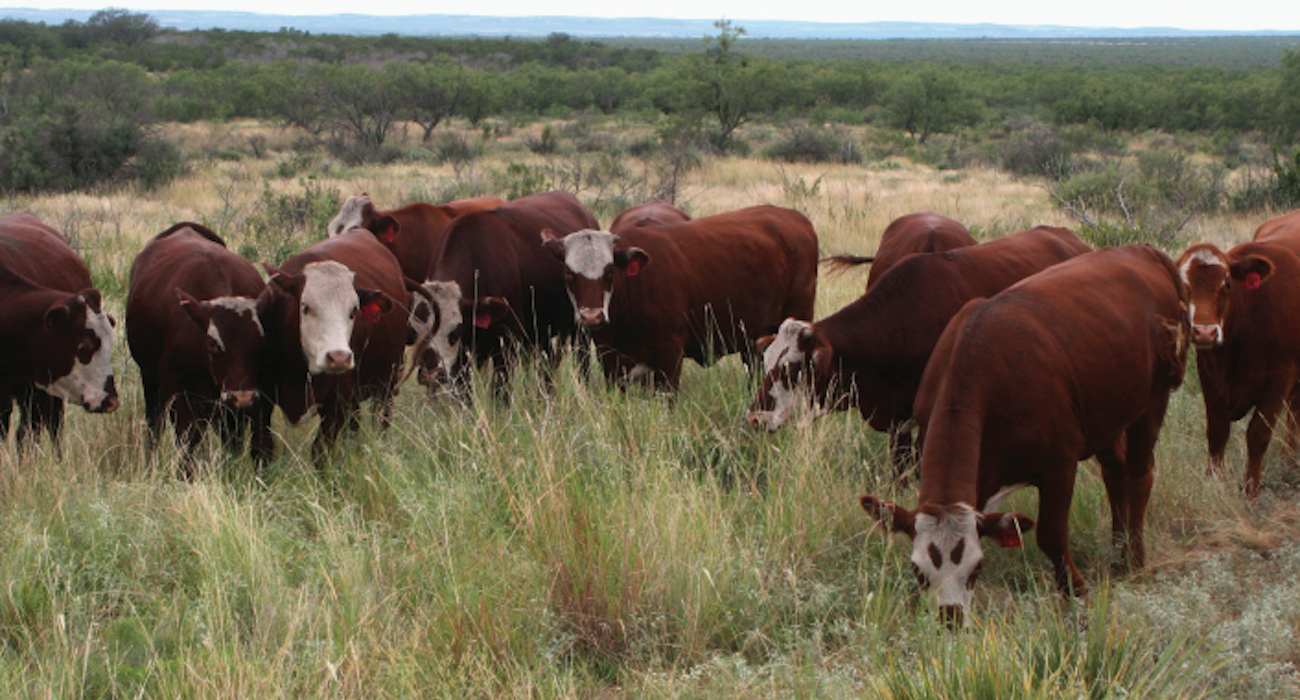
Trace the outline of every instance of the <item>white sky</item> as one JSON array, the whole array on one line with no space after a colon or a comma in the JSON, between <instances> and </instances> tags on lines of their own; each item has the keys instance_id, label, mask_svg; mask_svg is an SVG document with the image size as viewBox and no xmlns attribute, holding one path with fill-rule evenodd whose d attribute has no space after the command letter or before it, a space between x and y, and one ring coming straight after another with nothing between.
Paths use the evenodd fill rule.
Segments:
<instances>
[{"instance_id":1,"label":"white sky","mask_svg":"<svg viewBox=\"0 0 1300 700\"><path fill-rule=\"evenodd\" d=\"M985 3L968 0L933 0L929 2L823 0L809 4L787 0L753 0L743 3L714 0L662 0L652 3L626 3L590 0L492 0L488 2L431 2L427 0L387 0L371 3L340 0L21 0L15 6L49 9L101 9L114 6L139 11L178 10L220 10L292 15L365 14L382 15L446 14L508 16L569 15L597 17L645 17L695 19L731 19L742 25L745 20L779 19L824 22L863 22L892 21L1095 27L1175 27L1185 29L1252 30L1300 30L1300 0L1244 0L1208 2L1204 0L1086 0L1067 3L1059 0L993 0Z\"/></svg>"}]
</instances>

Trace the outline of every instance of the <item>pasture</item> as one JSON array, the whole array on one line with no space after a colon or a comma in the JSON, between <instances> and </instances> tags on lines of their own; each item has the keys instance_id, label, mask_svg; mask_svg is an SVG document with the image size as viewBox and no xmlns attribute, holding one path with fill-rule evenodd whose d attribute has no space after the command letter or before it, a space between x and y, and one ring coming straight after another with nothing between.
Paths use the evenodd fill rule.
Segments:
<instances>
[{"instance_id":1,"label":"pasture","mask_svg":"<svg viewBox=\"0 0 1300 700\"><path fill-rule=\"evenodd\" d=\"M873 529L856 498L869 492L914 506L916 489L894 482L885 439L849 412L768 435L743 424L755 387L736 357L705 370L688 363L676 398L618 390L566 360L549 395L532 367L515 374L508 406L479 388L472 406L428 399L413 381L402 387L392 428L380 435L369 422L319 470L309 456L314 419L294 427L275 417L279 456L263 473L207 445L194 483L177 480L172 445L147 455L141 389L119 325L115 362L123 407L107 417L70 409L61 455L47 443L25 457L0 451L0 696L18 698L409 698L879 697L884 698L1284 698L1300 690L1300 472L1276 442L1268 455L1260 501L1250 505L1237 488L1244 459L1241 424L1235 426L1225 479L1205 476L1204 418L1194 370L1173 397L1156 456L1156 482L1147 522L1148 569L1111 578L1110 520L1095 464L1082 469L1071 515L1071 548L1094 592L1084 601L1062 601L1030 533L1023 549L990 551L968 629L945 631L908 570L909 541ZM412 163L355 167L295 152L293 134L250 123L168 127L187 150L236 154L199 161L188 175L158 190L7 198L3 213L30 209L74 241L119 320L131 261L147 238L180 220L204 221L255 262L277 263L325 233L319 202L367 190L382 207L484 192L491 173L542 159L518 144L539 135L522 128L471 165ZM1074 226L1043 189L992 169L938 170L896 159L890 166L787 165L733 157L710 161L683 176L677 201L696 217L765 202L797 208L813 220L824 253L871 253L890 219L925 208L954 217L983 240L1039 224ZM1183 232L1190 241L1243 242L1264 217L1198 216ZM860 295L866 270L820 279L819 318ZM577 191L603 224L612 220L610 189ZM1035 515L1036 493L1013 496L1006 509Z\"/></svg>"}]
</instances>

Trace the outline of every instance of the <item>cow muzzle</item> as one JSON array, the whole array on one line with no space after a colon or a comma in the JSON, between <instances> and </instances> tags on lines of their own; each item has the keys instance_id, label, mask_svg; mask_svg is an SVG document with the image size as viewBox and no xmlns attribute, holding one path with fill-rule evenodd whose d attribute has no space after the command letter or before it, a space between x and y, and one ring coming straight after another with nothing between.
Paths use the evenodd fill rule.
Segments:
<instances>
[{"instance_id":1,"label":"cow muzzle","mask_svg":"<svg viewBox=\"0 0 1300 700\"><path fill-rule=\"evenodd\" d=\"M88 412L95 413L111 413L121 406L117 393L113 376L109 376L105 381L102 390L102 396L95 400L87 400L83 405Z\"/></svg>"},{"instance_id":2,"label":"cow muzzle","mask_svg":"<svg viewBox=\"0 0 1300 700\"><path fill-rule=\"evenodd\" d=\"M350 350L342 349L340 350L332 350L325 353L324 372L327 374L340 374L348 371L352 369L354 365L354 353Z\"/></svg>"},{"instance_id":3,"label":"cow muzzle","mask_svg":"<svg viewBox=\"0 0 1300 700\"><path fill-rule=\"evenodd\" d=\"M959 629L963 626L964 618L964 611L962 606L958 605L942 605L939 609L940 620L951 630L955 630Z\"/></svg>"},{"instance_id":4,"label":"cow muzzle","mask_svg":"<svg viewBox=\"0 0 1300 700\"><path fill-rule=\"evenodd\" d=\"M1223 341L1222 327L1218 324L1194 324L1192 327L1192 342L1197 348L1206 349L1221 345Z\"/></svg>"},{"instance_id":5,"label":"cow muzzle","mask_svg":"<svg viewBox=\"0 0 1300 700\"><path fill-rule=\"evenodd\" d=\"M223 391L221 397L224 402L236 408L241 409L251 408L254 404L258 396L258 392L254 390L239 390L237 391Z\"/></svg>"},{"instance_id":6,"label":"cow muzzle","mask_svg":"<svg viewBox=\"0 0 1300 700\"><path fill-rule=\"evenodd\" d=\"M776 432L780 426L776 420L773 412L769 411L751 410L747 412L746 421L751 428L762 429L768 432Z\"/></svg>"},{"instance_id":7,"label":"cow muzzle","mask_svg":"<svg viewBox=\"0 0 1300 700\"><path fill-rule=\"evenodd\" d=\"M581 325L589 328L601 326L607 324L607 318L604 310L600 308L583 308L578 311L578 319Z\"/></svg>"}]
</instances>

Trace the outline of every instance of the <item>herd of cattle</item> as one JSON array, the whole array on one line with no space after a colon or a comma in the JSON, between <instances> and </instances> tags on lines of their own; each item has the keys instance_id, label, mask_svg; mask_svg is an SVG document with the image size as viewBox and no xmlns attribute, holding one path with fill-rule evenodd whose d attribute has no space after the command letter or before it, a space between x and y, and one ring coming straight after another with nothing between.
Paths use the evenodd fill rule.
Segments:
<instances>
[{"instance_id":1,"label":"herd of cattle","mask_svg":"<svg viewBox=\"0 0 1300 700\"><path fill-rule=\"evenodd\" d=\"M124 323L132 357L139 366L151 447L170 418L180 450L182 475L192 476L194 448L209 428L231 449L247 448L259 464L273 457L272 409L296 424L314 407L322 419L313 447L322 451L359 423L361 402L372 399L379 422L387 426L398 385L413 372L431 392L462 391L471 368L490 364L499 391L522 353L551 368L566 349L588 362L591 342L607 379L677 389L685 357L702 364L735 351L762 370L761 386L746 417L753 427L775 431L793 420L856 407L872 428L889 433L890 454L900 473L919 464L919 504L910 510L868 495L860 505L890 529L913 537L912 567L921 585L934 590L946 620L960 621L982 563L981 536L1014 547L1035 521L996 509L1010 492L1030 484L1041 492L1037 544L1052 562L1062 592L1086 590L1068 550L1068 514L1079 460L1097 457L1110 504L1115 545L1130 566L1143 566L1143 520L1153 482L1153 453L1171 393L1183 380L1189 345L1196 345L1212 469L1221 469L1230 424L1255 409L1247 433L1246 494L1260 489L1262 459L1285 403L1294 424L1300 390L1300 210L1263 223L1252 240L1225 252L1210 244L1194 244L1176 262L1154 247L1135 245L1094 251L1065 228L1038 227L979 244L959 222L929 212L902 216L887 227L875 257L838 256L818 261L818 239L808 218L790 209L762 205L696 220L661 200L629 209L605 231L572 195L554 191L508 201L488 197L380 211L365 194L348 198L320 241L263 274L203 225L179 222L148 240L132 266ZM0 218L0 435L17 404L20 447L47 432L57 445L64 400L98 413L118 408L111 356L116 321L106 312L85 265L60 234L29 213ZM819 262L842 268L873 262L864 295L827 318L812 321Z\"/></svg>"}]
</instances>

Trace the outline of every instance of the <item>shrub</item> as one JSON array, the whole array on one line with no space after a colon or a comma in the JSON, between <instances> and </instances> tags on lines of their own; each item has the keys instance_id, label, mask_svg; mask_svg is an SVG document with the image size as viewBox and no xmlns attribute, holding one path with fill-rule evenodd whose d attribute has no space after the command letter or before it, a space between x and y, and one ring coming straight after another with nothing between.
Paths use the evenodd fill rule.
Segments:
<instances>
[{"instance_id":1,"label":"shrub","mask_svg":"<svg viewBox=\"0 0 1300 700\"><path fill-rule=\"evenodd\" d=\"M1073 169L1072 154L1065 140L1055 130L1039 127L1013 134L1002 144L998 154L998 161L1003 170L1022 176L1040 176L1056 182L1069 177Z\"/></svg>"},{"instance_id":2,"label":"shrub","mask_svg":"<svg viewBox=\"0 0 1300 700\"><path fill-rule=\"evenodd\" d=\"M826 129L816 129L805 126L798 126L788 130L785 138L764 150L764 156L770 159L786 162L830 162L844 164L861 162L861 154L850 139L842 138Z\"/></svg>"}]
</instances>

